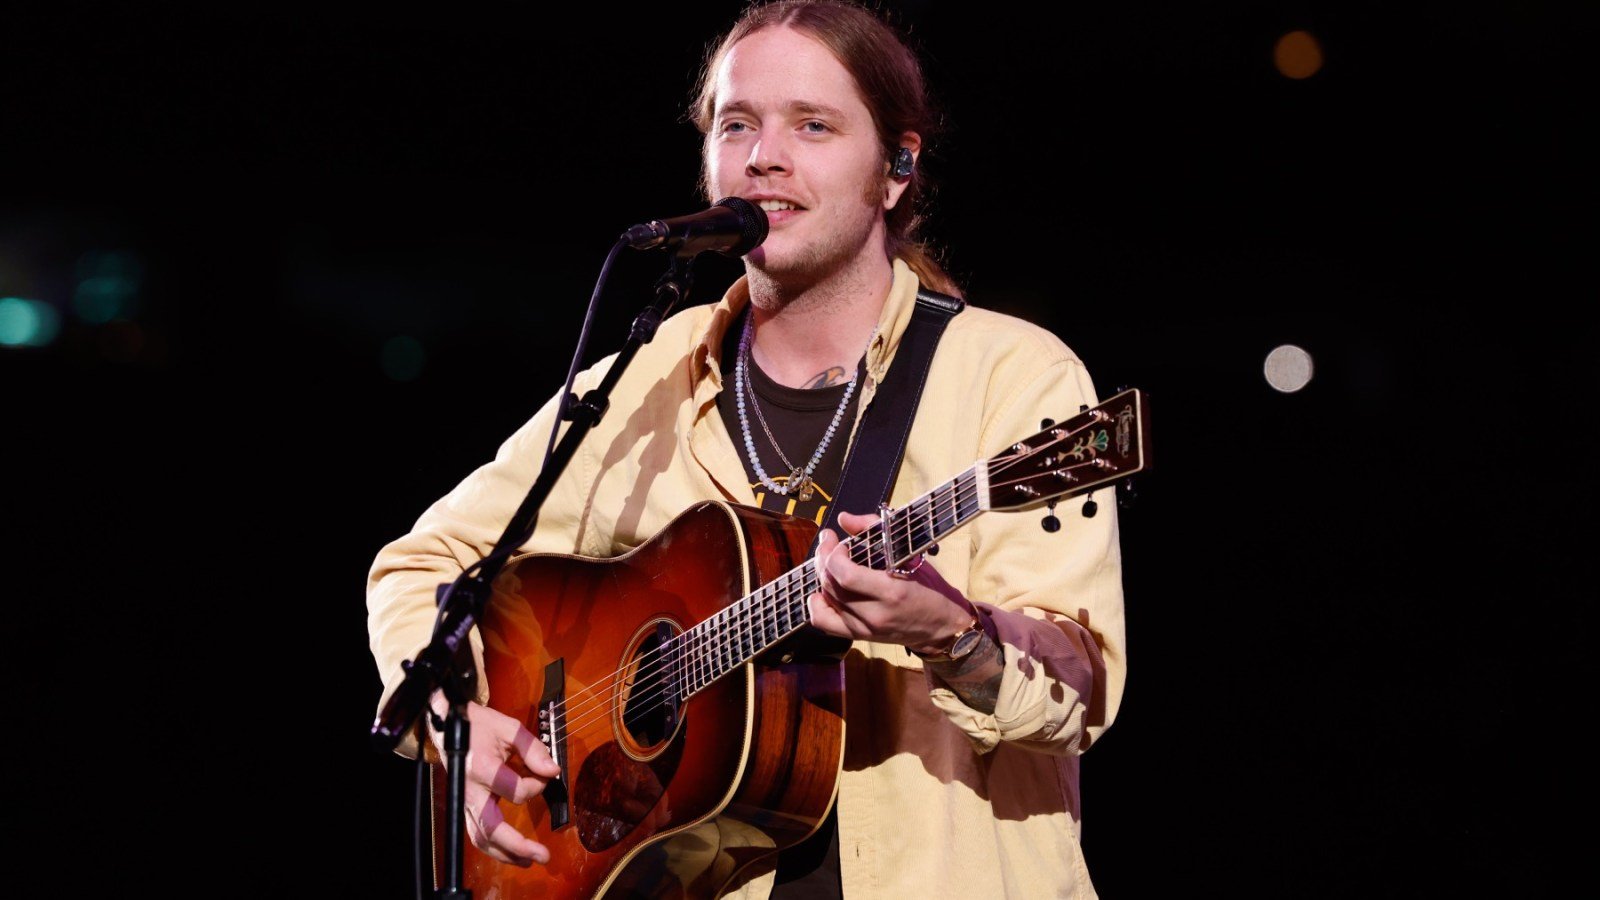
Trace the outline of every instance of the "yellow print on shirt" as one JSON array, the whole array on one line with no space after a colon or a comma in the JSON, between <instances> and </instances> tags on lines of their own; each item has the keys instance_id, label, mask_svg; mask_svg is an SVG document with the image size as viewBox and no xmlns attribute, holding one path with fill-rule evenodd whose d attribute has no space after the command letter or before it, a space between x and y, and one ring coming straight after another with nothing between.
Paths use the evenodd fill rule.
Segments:
<instances>
[{"instance_id":1,"label":"yellow print on shirt","mask_svg":"<svg viewBox=\"0 0 1600 900\"><path fill-rule=\"evenodd\" d=\"M821 495L821 500L815 512L814 520L818 525L822 524L828 510L831 505L832 495L814 481L810 484L811 490ZM767 490L762 482L756 481L750 485L756 496L756 505L766 509ZM782 512L787 515L794 516L798 503L797 499L793 496L789 496ZM789 480L789 476L785 475L772 478L775 483L786 485Z\"/></svg>"}]
</instances>

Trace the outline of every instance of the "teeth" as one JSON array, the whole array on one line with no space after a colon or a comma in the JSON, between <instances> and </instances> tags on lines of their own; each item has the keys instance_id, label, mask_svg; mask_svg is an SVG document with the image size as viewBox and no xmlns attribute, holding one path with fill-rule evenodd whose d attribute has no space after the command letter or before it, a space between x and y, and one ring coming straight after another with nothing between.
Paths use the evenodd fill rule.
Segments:
<instances>
[{"instance_id":1,"label":"teeth","mask_svg":"<svg viewBox=\"0 0 1600 900\"><path fill-rule=\"evenodd\" d=\"M769 212L796 209L795 205L789 201L777 200L760 200L757 205L763 210Z\"/></svg>"}]
</instances>

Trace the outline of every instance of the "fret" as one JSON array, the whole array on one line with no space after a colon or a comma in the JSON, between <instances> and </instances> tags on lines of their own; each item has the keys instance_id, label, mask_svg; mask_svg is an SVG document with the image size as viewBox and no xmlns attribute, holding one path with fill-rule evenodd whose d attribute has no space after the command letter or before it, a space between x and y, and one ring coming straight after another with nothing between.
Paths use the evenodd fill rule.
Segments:
<instances>
[{"instance_id":1,"label":"fret","mask_svg":"<svg viewBox=\"0 0 1600 900\"><path fill-rule=\"evenodd\" d=\"M870 531L862 536L850 540L846 545L851 561L859 565L871 567L870 548Z\"/></svg>"},{"instance_id":2,"label":"fret","mask_svg":"<svg viewBox=\"0 0 1600 900\"><path fill-rule=\"evenodd\" d=\"M747 627L741 614L745 611L748 602L747 598L745 602L728 607L728 663L725 671L731 671L739 666L743 659L743 644L748 635Z\"/></svg>"},{"instance_id":3,"label":"fret","mask_svg":"<svg viewBox=\"0 0 1600 900\"><path fill-rule=\"evenodd\" d=\"M696 626L687 633L692 636L691 643L693 650L694 684L693 692L696 692L709 683L706 674L706 660L703 646L704 634L704 628Z\"/></svg>"},{"instance_id":4,"label":"fret","mask_svg":"<svg viewBox=\"0 0 1600 900\"><path fill-rule=\"evenodd\" d=\"M698 656L700 661L701 679L704 685L708 685L715 680L714 648L713 643L714 631L708 622L696 627L697 635Z\"/></svg>"},{"instance_id":5,"label":"fret","mask_svg":"<svg viewBox=\"0 0 1600 900\"><path fill-rule=\"evenodd\" d=\"M797 626L796 607L794 601L794 584L796 580L791 573L774 580L779 616L779 633L780 637L791 633Z\"/></svg>"},{"instance_id":6,"label":"fret","mask_svg":"<svg viewBox=\"0 0 1600 900\"><path fill-rule=\"evenodd\" d=\"M763 588L762 617L762 638L758 646L758 652L776 641L777 637L781 634L779 619L781 611L781 604L776 594L774 585L769 584Z\"/></svg>"},{"instance_id":7,"label":"fret","mask_svg":"<svg viewBox=\"0 0 1600 900\"><path fill-rule=\"evenodd\" d=\"M751 623L748 609L744 609L745 614L736 627L737 640L736 645L738 655L735 664L739 664L751 657Z\"/></svg>"},{"instance_id":8,"label":"fret","mask_svg":"<svg viewBox=\"0 0 1600 900\"><path fill-rule=\"evenodd\" d=\"M684 685L684 699L693 694L699 687L696 663L696 658L693 654L691 643L689 639L691 632L686 631L678 638L683 644L682 663L683 667L682 678Z\"/></svg>"},{"instance_id":9,"label":"fret","mask_svg":"<svg viewBox=\"0 0 1600 900\"><path fill-rule=\"evenodd\" d=\"M764 624L764 616L765 608L763 603L752 610L753 619L746 631L744 660L747 661L753 658L764 646L760 638L765 629Z\"/></svg>"},{"instance_id":10,"label":"fret","mask_svg":"<svg viewBox=\"0 0 1600 900\"><path fill-rule=\"evenodd\" d=\"M908 558L931 542L926 528L920 521L926 506L926 498L920 498L906 507L900 522L904 545L904 555L900 558Z\"/></svg>"},{"instance_id":11,"label":"fret","mask_svg":"<svg viewBox=\"0 0 1600 900\"><path fill-rule=\"evenodd\" d=\"M715 632L710 628L703 625L697 628L699 635L699 656L701 664L701 678L703 685L708 685L716 680L713 637Z\"/></svg>"},{"instance_id":12,"label":"fret","mask_svg":"<svg viewBox=\"0 0 1600 900\"><path fill-rule=\"evenodd\" d=\"M947 533L955 528L955 507L957 487L954 483L948 483L935 490L934 495L936 499L932 524L935 535Z\"/></svg>"},{"instance_id":13,"label":"fret","mask_svg":"<svg viewBox=\"0 0 1600 900\"><path fill-rule=\"evenodd\" d=\"M891 512L884 515L883 523L885 528L883 546L885 569L895 566L900 561L911 555L904 551L904 527L903 517L896 513Z\"/></svg>"},{"instance_id":14,"label":"fret","mask_svg":"<svg viewBox=\"0 0 1600 900\"><path fill-rule=\"evenodd\" d=\"M715 618L718 623L717 652L717 673L718 677L732 669L731 657L727 626L727 614L724 610L719 612Z\"/></svg>"},{"instance_id":15,"label":"fret","mask_svg":"<svg viewBox=\"0 0 1600 900\"><path fill-rule=\"evenodd\" d=\"M707 683L714 681L722 675L723 633L721 625L718 619L714 618L707 621L709 626L704 635L704 656L706 663Z\"/></svg>"},{"instance_id":16,"label":"fret","mask_svg":"<svg viewBox=\"0 0 1600 900\"><path fill-rule=\"evenodd\" d=\"M917 555L917 549L927 547L926 529L917 521L922 509L929 505L924 494L909 502L894 521L894 532L901 536L901 547L894 549L894 559L908 559Z\"/></svg>"},{"instance_id":17,"label":"fret","mask_svg":"<svg viewBox=\"0 0 1600 900\"><path fill-rule=\"evenodd\" d=\"M779 634L785 634L794 629L794 615L795 611L789 593L789 578L785 576L774 580L776 587Z\"/></svg>"},{"instance_id":18,"label":"fret","mask_svg":"<svg viewBox=\"0 0 1600 900\"><path fill-rule=\"evenodd\" d=\"M918 501L915 510L911 516L912 522L908 529L908 541L913 548L923 548L931 544L937 539L932 518L932 499L930 494L928 498Z\"/></svg>"},{"instance_id":19,"label":"fret","mask_svg":"<svg viewBox=\"0 0 1600 900\"><path fill-rule=\"evenodd\" d=\"M924 496L916 501L907 509L905 517L905 539L908 557L926 548L934 540L927 520L929 505L928 497Z\"/></svg>"}]
</instances>

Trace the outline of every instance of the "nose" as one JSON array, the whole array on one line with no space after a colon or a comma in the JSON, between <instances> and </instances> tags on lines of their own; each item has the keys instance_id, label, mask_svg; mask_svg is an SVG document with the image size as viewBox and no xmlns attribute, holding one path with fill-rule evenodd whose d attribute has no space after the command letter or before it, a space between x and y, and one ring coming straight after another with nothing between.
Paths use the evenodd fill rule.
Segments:
<instances>
[{"instance_id":1,"label":"nose","mask_svg":"<svg viewBox=\"0 0 1600 900\"><path fill-rule=\"evenodd\" d=\"M781 145L780 141L771 136L764 136L752 146L746 165L746 174L750 176L760 176L786 173L790 171L788 155Z\"/></svg>"}]
</instances>

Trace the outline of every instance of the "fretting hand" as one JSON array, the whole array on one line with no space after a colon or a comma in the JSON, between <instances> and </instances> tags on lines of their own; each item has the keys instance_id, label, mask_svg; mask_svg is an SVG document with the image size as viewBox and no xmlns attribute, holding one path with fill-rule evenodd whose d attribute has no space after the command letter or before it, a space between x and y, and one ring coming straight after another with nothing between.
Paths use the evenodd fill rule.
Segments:
<instances>
[{"instance_id":1,"label":"fretting hand","mask_svg":"<svg viewBox=\"0 0 1600 900\"><path fill-rule=\"evenodd\" d=\"M941 643L968 625L975 618L972 606L960 592L945 581L932 564L922 557L910 564L908 573L900 575L856 564L836 533L825 528L819 537L814 563L821 589L809 598L810 624L831 635L905 645L915 648ZM878 516L841 513L837 522L850 535L856 535L880 521Z\"/></svg>"}]
</instances>

